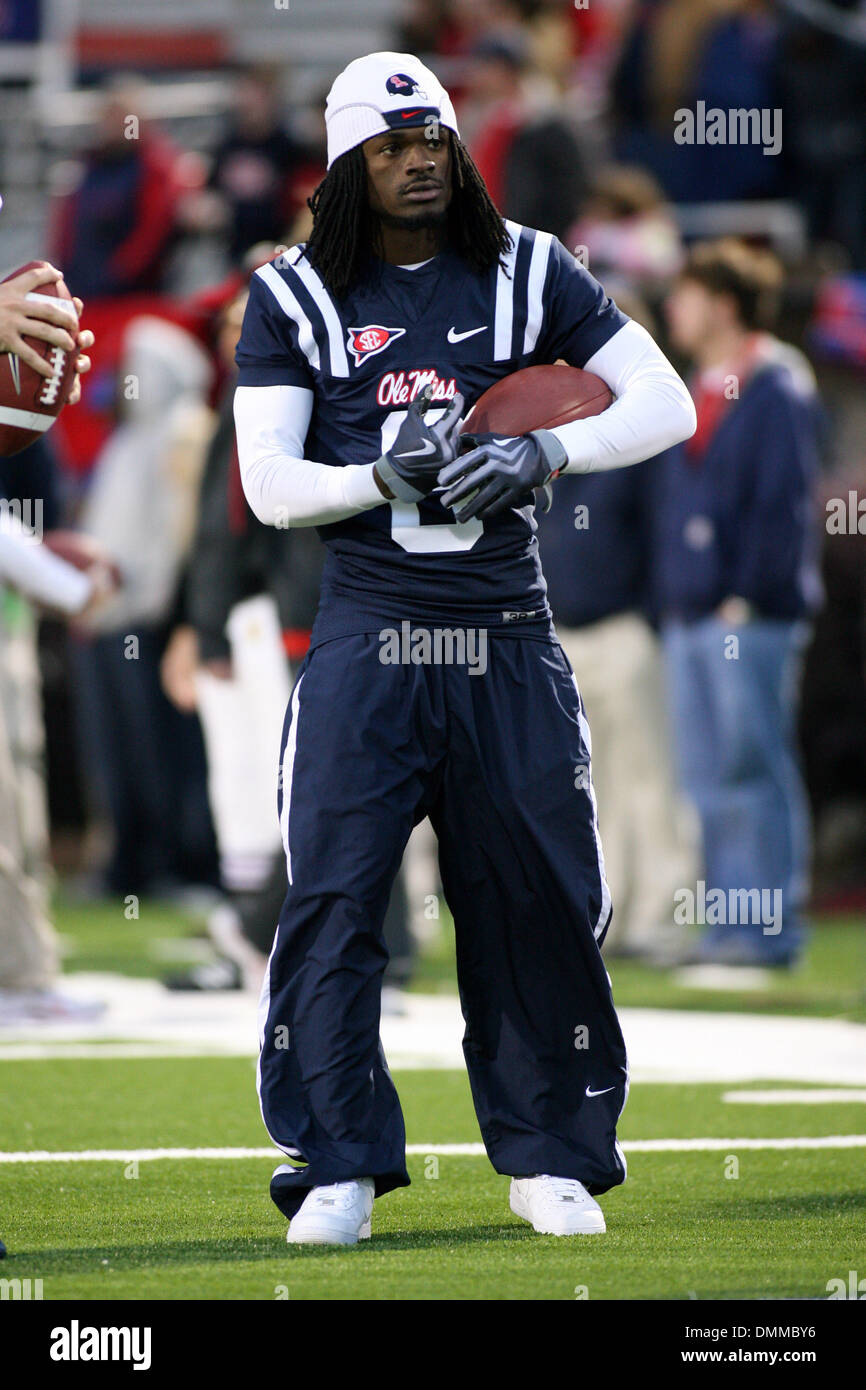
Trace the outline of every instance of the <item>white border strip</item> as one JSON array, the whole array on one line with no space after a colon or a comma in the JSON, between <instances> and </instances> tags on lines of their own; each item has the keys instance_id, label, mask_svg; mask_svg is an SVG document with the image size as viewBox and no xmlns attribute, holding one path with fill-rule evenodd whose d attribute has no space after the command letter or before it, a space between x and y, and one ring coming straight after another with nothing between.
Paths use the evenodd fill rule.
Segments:
<instances>
[{"instance_id":1,"label":"white border strip","mask_svg":"<svg viewBox=\"0 0 866 1390\"><path fill-rule=\"evenodd\" d=\"M53 425L57 417L48 413L34 412L12 407L0 406L0 424L31 431L45 432Z\"/></svg>"}]
</instances>

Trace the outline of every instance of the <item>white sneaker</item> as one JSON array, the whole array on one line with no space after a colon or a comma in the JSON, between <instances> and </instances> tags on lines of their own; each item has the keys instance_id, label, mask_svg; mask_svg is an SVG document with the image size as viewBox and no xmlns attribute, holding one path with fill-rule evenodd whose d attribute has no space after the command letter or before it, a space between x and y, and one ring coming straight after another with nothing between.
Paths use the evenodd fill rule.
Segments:
<instances>
[{"instance_id":1,"label":"white sneaker","mask_svg":"<svg viewBox=\"0 0 866 1390\"><path fill-rule=\"evenodd\" d=\"M512 1178L510 1190L510 1207L515 1214L531 1223L538 1233L562 1236L580 1234L604 1233L606 1229L603 1213L598 1205L578 1180L543 1174L524 1178Z\"/></svg>"},{"instance_id":2,"label":"white sneaker","mask_svg":"<svg viewBox=\"0 0 866 1390\"><path fill-rule=\"evenodd\" d=\"M288 1243L353 1245L371 1236L371 1217L376 1185L371 1177L315 1187L309 1193L291 1222L287 1237Z\"/></svg>"}]
</instances>

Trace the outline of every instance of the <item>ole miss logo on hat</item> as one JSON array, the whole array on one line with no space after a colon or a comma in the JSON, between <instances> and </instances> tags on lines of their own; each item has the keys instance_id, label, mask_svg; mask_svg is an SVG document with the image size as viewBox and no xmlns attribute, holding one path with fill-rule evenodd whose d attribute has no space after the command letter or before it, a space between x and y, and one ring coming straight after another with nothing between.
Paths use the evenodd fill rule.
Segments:
<instances>
[{"instance_id":1,"label":"ole miss logo on hat","mask_svg":"<svg viewBox=\"0 0 866 1390\"><path fill-rule=\"evenodd\" d=\"M407 331L403 328L390 328L379 325L369 325L364 327L348 329L347 348L354 356L356 367L368 358L381 352L393 341Z\"/></svg>"},{"instance_id":2,"label":"ole miss logo on hat","mask_svg":"<svg viewBox=\"0 0 866 1390\"><path fill-rule=\"evenodd\" d=\"M390 95L410 96L416 94L420 95L426 99L426 94L421 89L417 81L409 75L402 73L395 73L386 80L386 90Z\"/></svg>"}]
</instances>

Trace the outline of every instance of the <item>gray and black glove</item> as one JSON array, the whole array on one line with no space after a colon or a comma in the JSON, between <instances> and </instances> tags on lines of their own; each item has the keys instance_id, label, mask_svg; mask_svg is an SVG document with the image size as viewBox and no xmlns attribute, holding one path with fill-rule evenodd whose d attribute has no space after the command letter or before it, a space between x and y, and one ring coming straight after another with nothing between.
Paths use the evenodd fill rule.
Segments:
<instances>
[{"instance_id":1,"label":"gray and black glove","mask_svg":"<svg viewBox=\"0 0 866 1390\"><path fill-rule=\"evenodd\" d=\"M443 416L436 423L426 424L423 418L431 403L432 389L428 384L413 400L390 448L376 461L375 468L380 480L397 499L408 502L417 502L431 493L436 484L439 471L456 457L458 441L457 431L464 404L463 395L457 393Z\"/></svg>"},{"instance_id":2,"label":"gray and black glove","mask_svg":"<svg viewBox=\"0 0 866 1390\"><path fill-rule=\"evenodd\" d=\"M463 434L461 444L470 443L470 451L443 467L438 477L440 499L444 507L452 509L458 522L464 522L474 517L487 518L518 504L531 489L545 488L545 510L549 510L551 495L547 485L556 477L567 462L566 451L558 439L549 431L541 429L522 436L503 437L492 434L481 435Z\"/></svg>"}]
</instances>

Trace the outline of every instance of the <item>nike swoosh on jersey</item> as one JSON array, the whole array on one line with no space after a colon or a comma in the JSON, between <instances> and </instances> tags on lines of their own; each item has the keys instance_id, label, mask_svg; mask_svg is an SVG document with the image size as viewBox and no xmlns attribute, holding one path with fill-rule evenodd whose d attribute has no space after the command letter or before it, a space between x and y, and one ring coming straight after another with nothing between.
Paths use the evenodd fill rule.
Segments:
<instances>
[{"instance_id":1,"label":"nike swoosh on jersey","mask_svg":"<svg viewBox=\"0 0 866 1390\"><path fill-rule=\"evenodd\" d=\"M486 331L487 325L483 325L468 331L457 333L456 329L452 326L447 333L447 341L453 345L463 340L481 332Z\"/></svg>"},{"instance_id":2,"label":"nike swoosh on jersey","mask_svg":"<svg viewBox=\"0 0 866 1390\"><path fill-rule=\"evenodd\" d=\"M593 1097L605 1094L615 1089L613 1086L601 1090L593 1091L588 1085L585 1093L587 1097Z\"/></svg>"}]
</instances>

